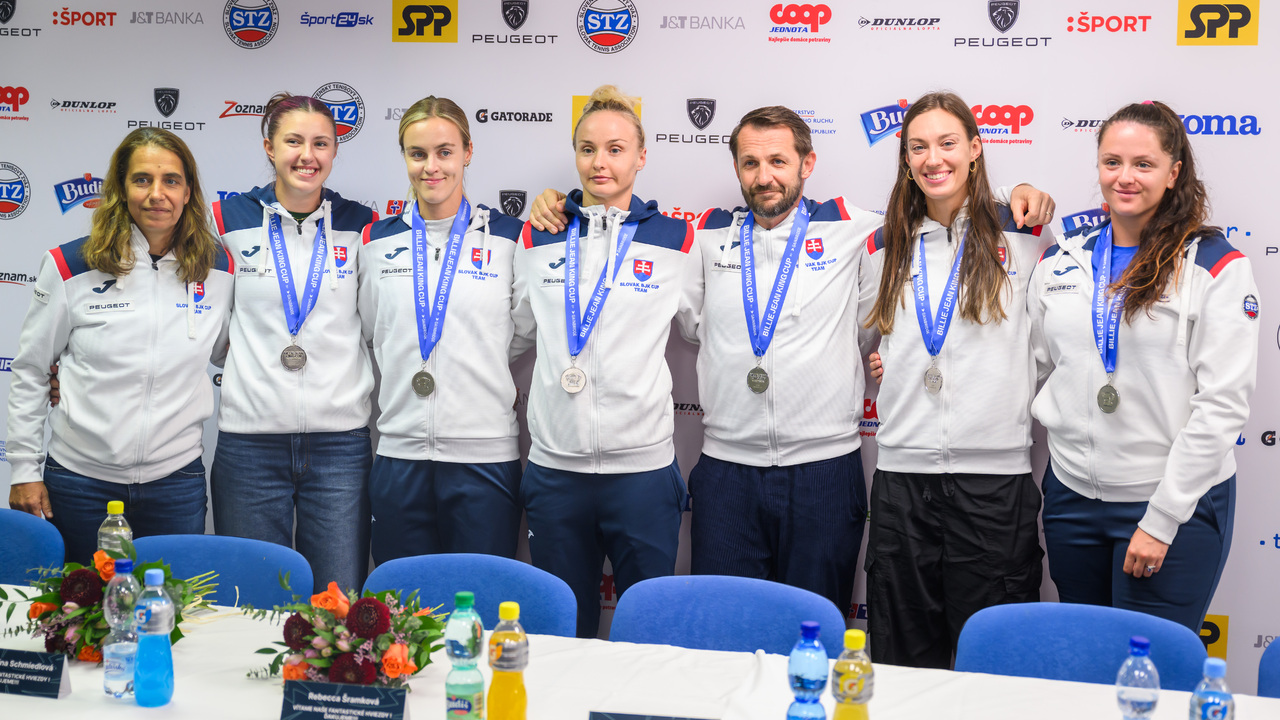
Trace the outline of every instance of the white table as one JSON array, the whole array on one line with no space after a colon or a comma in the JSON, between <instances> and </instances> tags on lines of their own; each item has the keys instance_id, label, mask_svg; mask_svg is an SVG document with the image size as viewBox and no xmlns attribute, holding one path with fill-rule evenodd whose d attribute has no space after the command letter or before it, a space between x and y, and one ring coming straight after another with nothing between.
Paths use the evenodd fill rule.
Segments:
<instances>
[{"instance_id":1,"label":"white table","mask_svg":"<svg viewBox=\"0 0 1280 720\"><path fill-rule=\"evenodd\" d=\"M530 664L526 674L530 720L585 720L592 710L731 720L782 720L790 701L785 656L722 652L535 635L530 638ZM220 609L184 622L185 638L174 647L176 686L174 700L163 708L141 710L131 701L117 701L102 694L102 668L87 663L71 662L72 695L61 700L0 695L0 718L161 718L276 719L281 714L281 681L248 679L246 672L265 663L254 651L280 638L280 626L249 620L235 610ZM1113 686L915 669L881 665L876 668L875 695L869 709L874 720L905 718L937 720L1032 718L1038 720L1119 718ZM412 680L409 701L412 720L444 719L444 679L450 664L441 650L433 663ZM1280 718L1280 701L1236 695L1238 719ZM1170 720L1187 718L1189 693L1164 690L1155 717ZM0 639L0 647L42 651L41 641L24 637ZM830 694L823 701L832 710Z\"/></svg>"}]
</instances>

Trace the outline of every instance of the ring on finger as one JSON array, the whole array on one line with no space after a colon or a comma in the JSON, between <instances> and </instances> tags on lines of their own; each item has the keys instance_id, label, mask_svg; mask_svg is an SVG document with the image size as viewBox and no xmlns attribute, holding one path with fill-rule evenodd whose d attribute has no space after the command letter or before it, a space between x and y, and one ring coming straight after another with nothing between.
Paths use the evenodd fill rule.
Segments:
<instances>
[{"instance_id":1,"label":"ring on finger","mask_svg":"<svg viewBox=\"0 0 1280 720\"><path fill-rule=\"evenodd\" d=\"M1149 575L1154 573L1156 569L1156 565L1145 565L1145 573Z\"/></svg>"}]
</instances>

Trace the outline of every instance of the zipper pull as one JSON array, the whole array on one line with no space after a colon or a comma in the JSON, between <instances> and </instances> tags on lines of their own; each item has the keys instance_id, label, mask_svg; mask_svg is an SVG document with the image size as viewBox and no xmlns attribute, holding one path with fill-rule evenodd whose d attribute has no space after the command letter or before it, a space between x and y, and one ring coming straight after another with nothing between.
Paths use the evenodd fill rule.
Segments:
<instances>
[{"instance_id":1,"label":"zipper pull","mask_svg":"<svg viewBox=\"0 0 1280 720\"><path fill-rule=\"evenodd\" d=\"M154 270L158 271L158 265L156 260L151 260L151 265L153 269Z\"/></svg>"},{"instance_id":2,"label":"zipper pull","mask_svg":"<svg viewBox=\"0 0 1280 720\"><path fill-rule=\"evenodd\" d=\"M439 261L441 256L441 251L440 247L435 249L434 257L435 261Z\"/></svg>"},{"instance_id":3,"label":"zipper pull","mask_svg":"<svg viewBox=\"0 0 1280 720\"><path fill-rule=\"evenodd\" d=\"M952 241L952 234L951 229L949 226L947 229L947 238L949 245Z\"/></svg>"}]
</instances>

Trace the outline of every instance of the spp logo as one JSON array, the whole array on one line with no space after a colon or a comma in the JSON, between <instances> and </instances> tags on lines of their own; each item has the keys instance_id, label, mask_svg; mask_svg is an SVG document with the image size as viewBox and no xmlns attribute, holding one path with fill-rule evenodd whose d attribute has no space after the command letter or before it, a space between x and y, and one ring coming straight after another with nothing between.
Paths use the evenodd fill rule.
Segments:
<instances>
[{"instance_id":1,"label":"spp logo","mask_svg":"<svg viewBox=\"0 0 1280 720\"><path fill-rule=\"evenodd\" d=\"M0 106L11 112L18 112L21 105L25 104L30 98L29 92L27 88L20 86L4 86L0 88Z\"/></svg>"},{"instance_id":2,"label":"spp logo","mask_svg":"<svg viewBox=\"0 0 1280 720\"><path fill-rule=\"evenodd\" d=\"M770 18L774 24L771 33L815 33L819 32L820 27L830 21L833 13L827 4L789 4L785 5L780 3L773 6L770 11Z\"/></svg>"},{"instance_id":3,"label":"spp logo","mask_svg":"<svg viewBox=\"0 0 1280 720\"><path fill-rule=\"evenodd\" d=\"M334 117L337 129L338 143L344 143L354 138L362 128L366 113L362 98L354 88L342 82L332 82L321 86L312 94L329 108Z\"/></svg>"},{"instance_id":4,"label":"spp logo","mask_svg":"<svg viewBox=\"0 0 1280 720\"><path fill-rule=\"evenodd\" d=\"M578 10L576 25L580 38L590 49L603 54L613 54L625 49L636 37L638 30L638 12L633 0L584 0Z\"/></svg>"},{"instance_id":5,"label":"spp logo","mask_svg":"<svg viewBox=\"0 0 1280 720\"><path fill-rule=\"evenodd\" d=\"M897 104L877 108L861 113L860 117L863 129L869 144L874 145L889 136L900 136L904 116L910 105L906 99L899 99Z\"/></svg>"},{"instance_id":6,"label":"spp logo","mask_svg":"<svg viewBox=\"0 0 1280 720\"><path fill-rule=\"evenodd\" d=\"M1194 0L1179 0L1177 45L1258 45L1258 16L1260 9L1260 0L1244 0L1234 3L1205 3Z\"/></svg>"},{"instance_id":7,"label":"spp logo","mask_svg":"<svg viewBox=\"0 0 1280 720\"><path fill-rule=\"evenodd\" d=\"M0 162L0 220L8 220L18 217L28 207L30 194L30 183L24 172L16 165L6 162Z\"/></svg>"},{"instance_id":8,"label":"spp logo","mask_svg":"<svg viewBox=\"0 0 1280 720\"><path fill-rule=\"evenodd\" d=\"M1199 633L1202 642L1209 656L1225 659L1227 651L1228 641L1229 616L1223 615L1211 615L1206 615ZM1214 717L1209 714L1203 717Z\"/></svg>"},{"instance_id":9,"label":"spp logo","mask_svg":"<svg viewBox=\"0 0 1280 720\"><path fill-rule=\"evenodd\" d=\"M1022 127L1030 123L1034 117L1034 112L1029 106L1023 105L1014 106L1010 105L975 105L971 109L980 128L980 134L1019 134Z\"/></svg>"},{"instance_id":10,"label":"spp logo","mask_svg":"<svg viewBox=\"0 0 1280 720\"><path fill-rule=\"evenodd\" d=\"M334 246L334 252L335 264L338 269L344 267L348 259L348 248L345 246Z\"/></svg>"},{"instance_id":11,"label":"spp logo","mask_svg":"<svg viewBox=\"0 0 1280 720\"><path fill-rule=\"evenodd\" d=\"M814 260L820 259L824 253L824 246L821 238L810 238L805 240L805 249L807 256Z\"/></svg>"},{"instance_id":12,"label":"spp logo","mask_svg":"<svg viewBox=\"0 0 1280 720\"><path fill-rule=\"evenodd\" d=\"M457 30L458 0L434 0L429 3L411 0L394 0L393 5L392 42L434 42L457 43Z\"/></svg>"},{"instance_id":13,"label":"spp logo","mask_svg":"<svg viewBox=\"0 0 1280 720\"><path fill-rule=\"evenodd\" d=\"M273 39L279 27L281 15L274 0L227 0L223 13L223 22L224 30L231 41L243 49L257 49L266 45Z\"/></svg>"},{"instance_id":14,"label":"spp logo","mask_svg":"<svg viewBox=\"0 0 1280 720\"><path fill-rule=\"evenodd\" d=\"M633 260L633 273L637 280L643 282L647 281L651 278L653 270L653 265L652 261L640 259Z\"/></svg>"},{"instance_id":15,"label":"spp logo","mask_svg":"<svg viewBox=\"0 0 1280 720\"><path fill-rule=\"evenodd\" d=\"M96 208L101 202L102 179L93 177L90 173L85 173L82 178L76 178L59 183L55 187L55 192L61 211L64 215L78 205L88 208Z\"/></svg>"}]
</instances>

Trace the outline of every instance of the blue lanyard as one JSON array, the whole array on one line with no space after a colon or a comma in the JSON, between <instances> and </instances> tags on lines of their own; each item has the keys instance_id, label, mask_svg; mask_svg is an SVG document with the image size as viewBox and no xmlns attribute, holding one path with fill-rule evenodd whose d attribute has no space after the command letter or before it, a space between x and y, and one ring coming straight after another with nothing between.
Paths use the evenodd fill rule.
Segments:
<instances>
[{"instance_id":1,"label":"blue lanyard","mask_svg":"<svg viewBox=\"0 0 1280 720\"><path fill-rule=\"evenodd\" d=\"M927 350L932 357L936 357L940 352L947 336L957 303L960 271L968 229L967 227L958 246L944 294L939 305L936 326L934 321L929 294L925 253L924 232L920 237L919 250L915 260L918 265L914 281L914 296L920 330Z\"/></svg>"},{"instance_id":2,"label":"blue lanyard","mask_svg":"<svg viewBox=\"0 0 1280 720\"><path fill-rule=\"evenodd\" d=\"M608 263L606 262L591 296L585 313L580 313L578 282L578 241L584 219L580 217L578 222L569 228L565 244L565 301L566 323L570 356L575 359L585 346L611 289L604 286ZM613 276L615 280L638 226L638 222L625 222L619 232Z\"/></svg>"},{"instance_id":3,"label":"blue lanyard","mask_svg":"<svg viewBox=\"0 0 1280 720\"><path fill-rule=\"evenodd\" d=\"M288 254L283 235L280 216L273 213L269 225L269 239L290 335L296 337L307 317L316 304L327 252L325 231L323 219L317 222L317 234L313 250L310 271L303 293L301 307L297 295L292 278Z\"/></svg>"},{"instance_id":4,"label":"blue lanyard","mask_svg":"<svg viewBox=\"0 0 1280 720\"><path fill-rule=\"evenodd\" d=\"M416 203L411 209L412 214L414 299L421 359L425 363L440 339L462 243L469 224L471 208L464 196L451 227L439 282L436 289L433 304L428 304L426 257L426 228Z\"/></svg>"},{"instance_id":5,"label":"blue lanyard","mask_svg":"<svg viewBox=\"0 0 1280 720\"><path fill-rule=\"evenodd\" d=\"M1095 341L1108 376L1112 375L1115 371L1118 352L1118 332L1125 294L1122 289L1109 302L1107 298L1107 290L1110 284L1110 275L1112 263L1112 227L1108 223L1103 229L1094 251L1099 257L1094 273L1094 288L1092 310Z\"/></svg>"},{"instance_id":6,"label":"blue lanyard","mask_svg":"<svg viewBox=\"0 0 1280 720\"><path fill-rule=\"evenodd\" d=\"M750 211L743 221L740 231L741 281L748 336L751 341L754 356L762 358L770 345L781 309L796 267L799 250L804 241L810 218L808 209L802 198L797 210L764 316L760 316L757 297L753 239L754 217Z\"/></svg>"}]
</instances>

